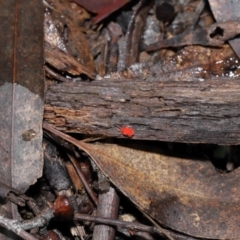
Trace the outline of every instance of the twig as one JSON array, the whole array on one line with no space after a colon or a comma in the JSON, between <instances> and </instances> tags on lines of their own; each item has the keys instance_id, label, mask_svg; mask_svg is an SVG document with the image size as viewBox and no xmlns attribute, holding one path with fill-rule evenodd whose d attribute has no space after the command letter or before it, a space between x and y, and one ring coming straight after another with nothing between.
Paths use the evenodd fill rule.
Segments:
<instances>
[{"instance_id":1,"label":"twig","mask_svg":"<svg viewBox=\"0 0 240 240\"><path fill-rule=\"evenodd\" d=\"M134 27L134 24L138 11L142 5L142 1L140 1L137 6L137 8L134 13L133 13L129 22L127 31L125 36L125 40L124 40L122 52L119 57L118 70L118 71L122 71L122 70L127 68L129 64L128 65L127 60L131 52L132 35Z\"/></svg>"},{"instance_id":2,"label":"twig","mask_svg":"<svg viewBox=\"0 0 240 240\"><path fill-rule=\"evenodd\" d=\"M28 233L20 227L20 223L18 221L9 219L7 218L3 218L5 217L0 216L0 225L5 228L13 232L20 237L26 240L36 240L38 239L32 236L32 235Z\"/></svg>"},{"instance_id":3,"label":"twig","mask_svg":"<svg viewBox=\"0 0 240 240\"><path fill-rule=\"evenodd\" d=\"M46 72L52 77L57 80L63 82L70 82L78 80L82 80L81 79L80 77L70 78L65 77L59 74L52 69L45 65L44 67Z\"/></svg>"},{"instance_id":4,"label":"twig","mask_svg":"<svg viewBox=\"0 0 240 240\"><path fill-rule=\"evenodd\" d=\"M0 182L0 196L1 198L10 200L11 202L16 204L17 205L22 207L25 206L25 202L33 212L36 216L37 215L40 213L40 209L39 209L35 200L23 194L16 189L7 185L7 184Z\"/></svg>"},{"instance_id":5,"label":"twig","mask_svg":"<svg viewBox=\"0 0 240 240\"><path fill-rule=\"evenodd\" d=\"M141 211L146 218L154 225L156 226L156 228L164 234L164 236L171 240L174 240L174 238L172 238L168 232L160 226L158 225L160 224L155 223L157 222L153 220L150 216L145 213L146 212Z\"/></svg>"},{"instance_id":6,"label":"twig","mask_svg":"<svg viewBox=\"0 0 240 240\"><path fill-rule=\"evenodd\" d=\"M47 66L45 64L44 68L46 72L47 73L52 77L57 80L63 82L70 82L71 80L72 79L68 78L62 76L51 69Z\"/></svg>"},{"instance_id":7,"label":"twig","mask_svg":"<svg viewBox=\"0 0 240 240\"><path fill-rule=\"evenodd\" d=\"M75 214L74 216L74 220L83 221L91 221L97 223L109 225L114 226L116 226L120 228L125 228L129 229L133 231L140 231L158 234L161 236L165 236L159 229L154 226L147 226L139 223L122 221L106 218L100 217L96 217L83 214Z\"/></svg>"},{"instance_id":8,"label":"twig","mask_svg":"<svg viewBox=\"0 0 240 240\"><path fill-rule=\"evenodd\" d=\"M100 217L105 217L111 219L117 219L118 215L119 203L119 198L114 188L110 187L107 192L106 192L99 194L97 210L97 216ZM115 230L116 229L111 226L107 226L103 224L99 224L94 227L93 235L92 239L95 240L114 240L115 238Z\"/></svg>"},{"instance_id":9,"label":"twig","mask_svg":"<svg viewBox=\"0 0 240 240\"><path fill-rule=\"evenodd\" d=\"M28 230L34 228L47 226L47 225L52 218L54 218L54 210L52 208L48 207L46 207L39 215L29 220L25 220L20 223L20 227L23 229Z\"/></svg>"},{"instance_id":10,"label":"twig","mask_svg":"<svg viewBox=\"0 0 240 240\"><path fill-rule=\"evenodd\" d=\"M93 191L89 186L84 176L80 170L77 165L77 161L74 158L74 157L68 154L69 157L76 171L84 186L87 192L96 206L97 206L98 202L98 201Z\"/></svg>"},{"instance_id":11,"label":"twig","mask_svg":"<svg viewBox=\"0 0 240 240\"><path fill-rule=\"evenodd\" d=\"M81 221L88 221L103 224L119 227L117 228L125 228L129 230L136 231L149 232L147 233L153 234L157 234L162 237L167 237L172 240L176 239L187 240L197 240L197 238L192 237L185 235L181 233L173 232L175 231L160 228L155 226L147 226L139 223L122 221L110 219L109 218L97 217L87 215L83 214L75 214L74 216L74 220Z\"/></svg>"}]
</instances>

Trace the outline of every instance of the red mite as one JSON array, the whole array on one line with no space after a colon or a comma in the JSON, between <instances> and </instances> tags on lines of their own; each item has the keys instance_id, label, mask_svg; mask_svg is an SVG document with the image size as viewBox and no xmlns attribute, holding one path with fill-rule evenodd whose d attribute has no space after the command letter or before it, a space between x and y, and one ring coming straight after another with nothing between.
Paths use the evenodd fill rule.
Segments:
<instances>
[{"instance_id":1,"label":"red mite","mask_svg":"<svg viewBox=\"0 0 240 240\"><path fill-rule=\"evenodd\" d=\"M134 131L131 127L127 126L121 127L117 126L120 130L122 135L126 137L129 137L130 138L134 136Z\"/></svg>"}]
</instances>

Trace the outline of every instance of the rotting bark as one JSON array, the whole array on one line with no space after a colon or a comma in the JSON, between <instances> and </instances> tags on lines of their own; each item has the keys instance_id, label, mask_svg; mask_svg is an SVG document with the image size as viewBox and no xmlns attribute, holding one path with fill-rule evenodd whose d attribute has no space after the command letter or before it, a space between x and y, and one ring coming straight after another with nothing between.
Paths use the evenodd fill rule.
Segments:
<instances>
[{"instance_id":1,"label":"rotting bark","mask_svg":"<svg viewBox=\"0 0 240 240\"><path fill-rule=\"evenodd\" d=\"M207 80L198 81L189 79L182 77L179 81L153 80L149 81L143 80L98 80L90 82L66 83L50 86L46 93L44 119L48 122L52 124L58 129L65 132L80 133L94 135L101 135L109 137L122 137L118 127L130 125L135 131L134 139L155 140L175 142L202 143L227 144L240 144L240 133L239 129L240 121L240 84L238 80L214 78Z\"/></svg>"}]
</instances>

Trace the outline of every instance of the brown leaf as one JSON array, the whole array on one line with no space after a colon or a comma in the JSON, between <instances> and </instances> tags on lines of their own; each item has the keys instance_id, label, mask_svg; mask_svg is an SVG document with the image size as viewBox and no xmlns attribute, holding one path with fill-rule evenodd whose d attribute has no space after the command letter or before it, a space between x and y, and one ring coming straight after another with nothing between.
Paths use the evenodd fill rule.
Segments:
<instances>
[{"instance_id":1,"label":"brown leaf","mask_svg":"<svg viewBox=\"0 0 240 240\"><path fill-rule=\"evenodd\" d=\"M0 177L2 182L23 192L41 176L43 163L42 154L42 128L43 106L44 81L43 74L43 51L42 47L43 41L43 7L41 2L37 0L32 0L28 1L0 1L0 32L3 33L0 39L0 117L0 150L1 160ZM0 211L2 216L10 217L14 217L8 210L6 205L2 205Z\"/></svg>"},{"instance_id":2,"label":"brown leaf","mask_svg":"<svg viewBox=\"0 0 240 240\"><path fill-rule=\"evenodd\" d=\"M95 76L95 67L92 54L91 53L89 47L88 42L84 34L79 30L79 26L77 26L71 23L68 24L69 29L69 33L67 46L70 52L74 53L73 54L84 68L88 69L88 73L87 71L89 77L92 78Z\"/></svg>"},{"instance_id":3,"label":"brown leaf","mask_svg":"<svg viewBox=\"0 0 240 240\"><path fill-rule=\"evenodd\" d=\"M75 4L75 8L73 10L71 6L74 4L67 1L63 2L58 0L54 0L49 3L50 8L53 4L55 10L50 13L45 14L44 23L45 41L47 42L45 45L45 50L46 60L53 66L59 70L67 71L71 74L76 75L83 73L87 75L91 78L93 78L95 74L95 68L93 58L89 48L88 43L84 34L81 29L83 19L80 18L76 8L81 12L85 11L81 7ZM63 38L63 32L65 33ZM61 52L58 51L60 48Z\"/></svg>"},{"instance_id":4,"label":"brown leaf","mask_svg":"<svg viewBox=\"0 0 240 240\"><path fill-rule=\"evenodd\" d=\"M73 138L54 129L49 125L44 123L44 128L50 131L75 145L89 154L106 176L127 196L144 211L149 214L160 223L170 228L189 235L201 238L226 239L239 239L240 211L239 203L240 193L238 189L238 183L240 180L240 168L228 174L222 174L217 171L210 162L171 157L164 155L157 149L136 149L107 144L89 144L78 141Z\"/></svg>"},{"instance_id":5,"label":"brown leaf","mask_svg":"<svg viewBox=\"0 0 240 240\"><path fill-rule=\"evenodd\" d=\"M240 16L239 8L240 4L240 0L234 0L230 1L226 0L222 1L214 0L209 0L209 3L212 10L214 16L218 23L219 22L231 20L235 20L239 18ZM229 43L232 47L236 54L240 57L240 39L238 38L237 38L230 40Z\"/></svg>"},{"instance_id":6,"label":"brown leaf","mask_svg":"<svg viewBox=\"0 0 240 240\"><path fill-rule=\"evenodd\" d=\"M185 32L174 37L169 39L165 39L160 41L156 43L151 44L146 47L146 51L153 51L159 49L170 47L178 47L183 46L190 45L215 46L220 46L224 44L224 42L228 40L233 38L240 33L240 25L239 21L233 20L228 20L230 21L221 22L210 25L210 26L203 29L198 29L194 31L189 32Z\"/></svg>"},{"instance_id":7,"label":"brown leaf","mask_svg":"<svg viewBox=\"0 0 240 240\"><path fill-rule=\"evenodd\" d=\"M115 145L88 145L88 152L103 172L120 190L143 210L164 225L170 228L196 237L220 239L237 239L239 235L239 200L240 194L238 190L238 185L240 170L224 175L216 171L210 162L195 161L164 156L158 152L154 153L122 147Z\"/></svg>"},{"instance_id":8,"label":"brown leaf","mask_svg":"<svg viewBox=\"0 0 240 240\"><path fill-rule=\"evenodd\" d=\"M138 4L131 17L131 19L129 23L124 43L122 60L120 60L120 65L119 70L122 70L128 67L132 64L139 61L139 49L141 37L144 28L147 15L149 11L153 4L153 1L149 1L141 0Z\"/></svg>"},{"instance_id":9,"label":"brown leaf","mask_svg":"<svg viewBox=\"0 0 240 240\"><path fill-rule=\"evenodd\" d=\"M73 75L78 75L83 73L93 79L95 77L93 74L93 72L89 71L89 69L85 67L76 60L76 59L62 51L57 48L52 48L48 45L46 46L45 47L45 52L44 50L45 56L45 60L52 66L59 70L65 71Z\"/></svg>"},{"instance_id":10,"label":"brown leaf","mask_svg":"<svg viewBox=\"0 0 240 240\"><path fill-rule=\"evenodd\" d=\"M74 2L85 8L91 12L97 13L98 15L93 19L93 23L97 23L99 22L108 16L112 13L120 8L126 4L130 0L104 0L100 1L90 0L73 0L73 2Z\"/></svg>"}]
</instances>

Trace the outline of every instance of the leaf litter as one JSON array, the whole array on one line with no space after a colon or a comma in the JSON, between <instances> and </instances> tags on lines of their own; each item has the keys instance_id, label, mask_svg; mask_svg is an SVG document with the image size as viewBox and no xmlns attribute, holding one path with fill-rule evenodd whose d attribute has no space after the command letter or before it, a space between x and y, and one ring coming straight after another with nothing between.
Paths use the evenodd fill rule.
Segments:
<instances>
[{"instance_id":1,"label":"leaf litter","mask_svg":"<svg viewBox=\"0 0 240 240\"><path fill-rule=\"evenodd\" d=\"M111 182L143 211L163 226L187 235L184 239L191 239L189 235L200 238L238 239L238 201L239 197L237 189L238 169L226 174L217 171L209 161L202 161L169 156L157 149L140 147L136 148L132 145L124 146L112 144L91 144L78 141L44 124L45 128L74 144L89 155ZM118 25L110 24L108 29L112 31L102 35L96 45L90 49L87 43L91 42L91 37L86 40L83 32L87 33L86 28L79 34L77 30L82 20L87 21L91 18L85 9L70 3L43 1L56 14L63 14L60 18L54 15L53 20L57 27L53 33L58 41L56 45L49 41L45 45L48 74L57 80L58 76L63 73L62 79L74 80L74 77L83 73L91 79L95 78L95 66L99 65L99 72L106 73L111 69L124 69L134 62L144 58L153 60L153 55L146 53L144 48L135 40L140 38L143 27L142 22L146 17L150 5L145 8L141 8L143 1L135 9L136 16L132 16L132 24L125 30L121 25L123 32L114 35L114 29L118 29ZM175 45L176 39L162 39L169 44L162 45L163 49L168 46L175 47L186 45L198 44L220 46L227 40L234 37L238 32L232 32L232 28L238 28L238 22L234 19L222 19L222 21L231 20L223 23L219 22L209 27L210 31L206 32L207 28L188 32L196 23L205 6L203 1L196 1L196 3L186 4L181 7L190 9L194 6L198 6L192 13L192 18L185 27L183 35L178 35L178 45ZM126 30L125 47L125 49L118 48L123 54L119 59L124 65L119 64L117 57L112 57L109 64L106 57L102 63L98 56L101 44L105 46L105 52L112 51L111 46L109 50L103 38L109 36L121 39ZM106 2L91 11L98 14L92 22L102 21L107 17L111 17L112 12L123 6L127 1L123 1L117 5L104 8ZM167 34L174 34L171 30L171 23L181 22L181 11L178 4L174 4L175 11L180 13L175 15L169 20L159 24L158 30L163 30L168 38ZM31 142L38 133L34 127L22 131L21 139L26 142ZM158 59L172 51L161 51L156 54ZM77 17L71 17L71 8L81 14ZM209 2L217 20L217 12L214 8L214 0ZM78 155L76 151L64 143L64 147ZM94 28L91 28L93 38L100 34L94 34ZM224 31L222 35L214 31L219 29ZM109 42L115 45L118 41L114 39ZM221 75L221 71L216 66L215 71ZM162 38L161 33L157 33L155 37ZM62 22L58 20L64 16L66 19ZM72 198L71 191L65 189ZM108 64L108 69L104 66L103 62ZM136 49L142 50L142 56ZM120 77L125 72L117 73ZM200 34L206 38L199 38ZM57 74L50 71L57 70ZM49 157L54 156L51 151ZM95 52L94 59L91 54ZM193 48L193 53L198 48ZM154 66L159 69L159 64ZM145 39L149 38L146 33ZM181 69L184 65L179 64ZM4 197L8 197L6 193Z\"/></svg>"}]
</instances>

